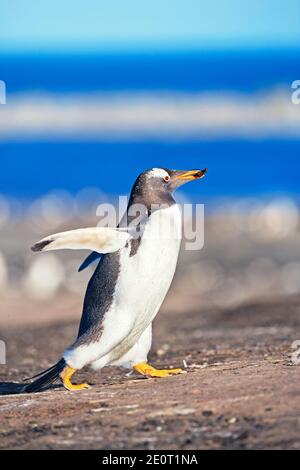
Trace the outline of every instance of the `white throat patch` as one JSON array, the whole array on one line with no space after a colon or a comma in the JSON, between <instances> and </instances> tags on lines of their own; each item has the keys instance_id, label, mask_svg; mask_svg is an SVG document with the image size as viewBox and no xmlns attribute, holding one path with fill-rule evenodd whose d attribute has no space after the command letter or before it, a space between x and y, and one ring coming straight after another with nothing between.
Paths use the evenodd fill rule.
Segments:
<instances>
[{"instance_id":1,"label":"white throat patch","mask_svg":"<svg viewBox=\"0 0 300 470\"><path fill-rule=\"evenodd\" d=\"M169 175L166 171L161 168L153 168L152 170L148 172L147 177L150 178L155 177L160 178L164 178Z\"/></svg>"}]
</instances>

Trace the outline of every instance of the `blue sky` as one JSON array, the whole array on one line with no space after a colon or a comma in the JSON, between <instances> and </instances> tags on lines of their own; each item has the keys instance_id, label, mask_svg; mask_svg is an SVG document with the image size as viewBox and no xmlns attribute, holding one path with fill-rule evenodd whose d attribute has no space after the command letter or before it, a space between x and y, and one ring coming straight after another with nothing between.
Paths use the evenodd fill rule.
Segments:
<instances>
[{"instance_id":1,"label":"blue sky","mask_svg":"<svg viewBox=\"0 0 300 470\"><path fill-rule=\"evenodd\" d=\"M101 50L114 48L119 49L148 49L160 47L175 48L199 48L288 47L300 47L300 0L151 0L56 0L0 0L0 50L62 50L66 49Z\"/></svg>"}]
</instances>

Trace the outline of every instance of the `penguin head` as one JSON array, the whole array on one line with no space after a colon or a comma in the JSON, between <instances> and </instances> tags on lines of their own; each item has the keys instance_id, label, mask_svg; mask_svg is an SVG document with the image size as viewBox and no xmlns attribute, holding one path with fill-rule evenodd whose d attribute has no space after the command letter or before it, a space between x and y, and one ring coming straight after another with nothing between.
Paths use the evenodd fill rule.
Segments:
<instances>
[{"instance_id":1,"label":"penguin head","mask_svg":"<svg viewBox=\"0 0 300 470\"><path fill-rule=\"evenodd\" d=\"M158 203L166 203L174 201L172 195L178 188L184 184L204 177L207 172L207 167L203 170L170 170L167 168L152 168L143 172L137 179L133 187L131 195L131 203L137 201L147 205Z\"/></svg>"},{"instance_id":2,"label":"penguin head","mask_svg":"<svg viewBox=\"0 0 300 470\"><path fill-rule=\"evenodd\" d=\"M140 174L135 183L132 190L130 203L138 202L149 206L156 203L163 204L163 203L170 204L175 201L173 200L172 195L174 191L187 182L203 178L207 172L207 169L199 170L172 170L164 168L154 168L147 170Z\"/></svg>"},{"instance_id":3,"label":"penguin head","mask_svg":"<svg viewBox=\"0 0 300 470\"><path fill-rule=\"evenodd\" d=\"M142 186L146 189L150 189L153 191L166 192L171 194L177 189L184 184L188 182L203 178L209 169L206 168L200 171L199 169L193 170L172 170L164 168L154 168L149 170L148 170L141 174L137 181L141 180L140 181Z\"/></svg>"}]
</instances>

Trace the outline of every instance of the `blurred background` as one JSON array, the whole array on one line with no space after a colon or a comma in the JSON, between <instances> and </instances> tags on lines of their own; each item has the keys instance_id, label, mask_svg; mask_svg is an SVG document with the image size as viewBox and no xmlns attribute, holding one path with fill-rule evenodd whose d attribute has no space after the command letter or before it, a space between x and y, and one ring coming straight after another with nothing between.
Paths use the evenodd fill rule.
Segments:
<instances>
[{"instance_id":1,"label":"blurred background","mask_svg":"<svg viewBox=\"0 0 300 470\"><path fill-rule=\"evenodd\" d=\"M199 183L187 185L178 197L182 202L205 203L205 247L199 252L182 252L179 266L172 292L165 304L166 311L181 310L183 305L199 309L232 307L263 299L300 294L299 172L300 140L300 105L291 104L292 82L300 78L300 0L257 0L242 2L235 0L187 0L141 1L101 0L36 2L32 0L0 0L0 77L7 85L6 104L0 106L0 258L1 324L39 323L78 318L83 293L93 268L78 274L77 269L86 253L59 253L35 255L28 248L44 235L67 229L97 224L96 207L103 202L116 202L119 195L127 195L137 175L146 168L159 166L182 169L209 167L207 178Z\"/></svg>"}]
</instances>

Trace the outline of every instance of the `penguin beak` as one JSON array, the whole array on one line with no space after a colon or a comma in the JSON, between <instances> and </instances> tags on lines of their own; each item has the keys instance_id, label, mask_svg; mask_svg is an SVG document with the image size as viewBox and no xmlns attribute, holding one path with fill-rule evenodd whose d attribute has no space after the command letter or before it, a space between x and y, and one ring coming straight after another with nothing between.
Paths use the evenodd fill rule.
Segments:
<instances>
[{"instance_id":1,"label":"penguin beak","mask_svg":"<svg viewBox=\"0 0 300 470\"><path fill-rule=\"evenodd\" d=\"M191 170L187 171L175 170L172 173L171 179L169 185L169 189L172 193L173 192L181 186L188 182L195 180L200 179L204 177L208 170L207 168L206 168L202 170L196 169L198 170Z\"/></svg>"},{"instance_id":2,"label":"penguin beak","mask_svg":"<svg viewBox=\"0 0 300 470\"><path fill-rule=\"evenodd\" d=\"M191 181L196 179L200 179L204 177L208 170L206 167L205 169L201 170L197 170L183 171L178 174L175 179L178 180L183 180L186 182Z\"/></svg>"}]
</instances>

